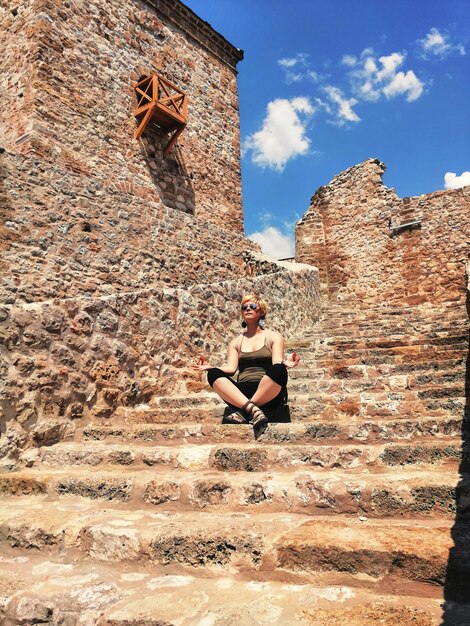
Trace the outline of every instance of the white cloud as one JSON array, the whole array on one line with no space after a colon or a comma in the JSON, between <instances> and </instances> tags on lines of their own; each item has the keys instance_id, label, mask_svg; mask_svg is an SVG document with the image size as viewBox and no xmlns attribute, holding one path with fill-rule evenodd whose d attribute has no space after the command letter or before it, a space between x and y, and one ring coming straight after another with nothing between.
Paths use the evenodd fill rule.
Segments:
<instances>
[{"instance_id":1,"label":"white cloud","mask_svg":"<svg viewBox=\"0 0 470 626\"><path fill-rule=\"evenodd\" d=\"M294 236L282 234L280 230L272 226L268 226L262 231L248 235L248 238L261 245L263 253L276 259L293 257L295 253L295 249Z\"/></svg>"},{"instance_id":2,"label":"white cloud","mask_svg":"<svg viewBox=\"0 0 470 626\"><path fill-rule=\"evenodd\" d=\"M314 108L308 98L297 97L290 100L284 99L277 99L269 103L267 107L267 114L263 122L262 128L248 137L243 144L244 153L251 150L252 154L251 158L253 163L262 167L268 167L281 172L289 160L299 155L305 154L309 150L310 141L306 135L306 127L309 119L314 112Z\"/></svg>"},{"instance_id":3,"label":"white cloud","mask_svg":"<svg viewBox=\"0 0 470 626\"><path fill-rule=\"evenodd\" d=\"M411 102L419 98L424 90L424 84L411 69L406 72L399 70L406 60L406 53L394 52L387 56L382 56L376 61L372 49L365 49L361 55L361 69L351 69L350 76L354 91L359 98L376 103L383 95L388 99L401 95L406 95L406 101Z\"/></svg>"},{"instance_id":4,"label":"white cloud","mask_svg":"<svg viewBox=\"0 0 470 626\"><path fill-rule=\"evenodd\" d=\"M319 81L324 77L312 69L308 54L304 53L299 53L292 57L288 57L277 60L277 63L282 69L284 73L284 78L287 83L290 84L304 80L315 82Z\"/></svg>"},{"instance_id":5,"label":"white cloud","mask_svg":"<svg viewBox=\"0 0 470 626\"><path fill-rule=\"evenodd\" d=\"M434 27L430 31L425 37L424 39L418 41L424 58L437 57L442 59L454 52L464 56L466 53L464 46L460 43L451 43L449 40L449 35L441 33L438 29Z\"/></svg>"},{"instance_id":6,"label":"white cloud","mask_svg":"<svg viewBox=\"0 0 470 626\"><path fill-rule=\"evenodd\" d=\"M285 68L289 68L293 67L298 63L298 59L296 58L284 58L279 60L278 61L278 65Z\"/></svg>"},{"instance_id":7,"label":"white cloud","mask_svg":"<svg viewBox=\"0 0 470 626\"><path fill-rule=\"evenodd\" d=\"M335 122L339 125L342 125L347 122L359 122L360 120L359 116L352 110L352 106L357 105L357 100L353 98L351 99L344 98L342 92L339 88L329 85L322 89L329 99L335 106L333 107L326 105L326 110L337 118Z\"/></svg>"},{"instance_id":8,"label":"white cloud","mask_svg":"<svg viewBox=\"0 0 470 626\"><path fill-rule=\"evenodd\" d=\"M378 70L375 77L378 82L386 82L394 79L398 69L403 64L405 59L405 55L400 53L395 52L387 56L383 56L378 59L382 66L382 69Z\"/></svg>"},{"instance_id":9,"label":"white cloud","mask_svg":"<svg viewBox=\"0 0 470 626\"><path fill-rule=\"evenodd\" d=\"M266 227L271 224L274 218L275 217L273 213L267 209L262 209L259 214L259 219L263 227Z\"/></svg>"},{"instance_id":10,"label":"white cloud","mask_svg":"<svg viewBox=\"0 0 470 626\"><path fill-rule=\"evenodd\" d=\"M388 99L403 94L407 94L406 101L411 102L417 99L422 95L424 87L420 80L419 80L411 69L406 74L401 71L396 74L388 85L383 88L383 93Z\"/></svg>"},{"instance_id":11,"label":"white cloud","mask_svg":"<svg viewBox=\"0 0 470 626\"><path fill-rule=\"evenodd\" d=\"M465 171L459 176L452 172L447 172L444 177L445 187L447 189L455 189L463 187L470 184L470 171Z\"/></svg>"},{"instance_id":12,"label":"white cloud","mask_svg":"<svg viewBox=\"0 0 470 626\"><path fill-rule=\"evenodd\" d=\"M349 55L344 55L341 60L342 64L350 67L354 67L357 63L357 59L355 56Z\"/></svg>"},{"instance_id":13,"label":"white cloud","mask_svg":"<svg viewBox=\"0 0 470 626\"><path fill-rule=\"evenodd\" d=\"M304 79L307 70L309 66L308 55L304 53L298 53L295 57L283 58L277 61L278 65L283 69L286 82L290 84L294 82L298 82Z\"/></svg>"}]
</instances>

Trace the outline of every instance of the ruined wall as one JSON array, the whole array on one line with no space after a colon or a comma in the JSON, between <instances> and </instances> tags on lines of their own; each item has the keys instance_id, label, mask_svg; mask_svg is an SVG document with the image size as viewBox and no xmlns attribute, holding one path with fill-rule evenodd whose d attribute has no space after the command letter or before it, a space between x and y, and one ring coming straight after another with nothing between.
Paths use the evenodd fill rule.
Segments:
<instances>
[{"instance_id":1,"label":"ruined wall","mask_svg":"<svg viewBox=\"0 0 470 626\"><path fill-rule=\"evenodd\" d=\"M384 303L401 305L427 302L434 303L456 300L462 301L465 297L465 269L470 251L470 187L454 190L440 191L423 196L401 199L393 190L383 186L382 177L386 167L376 159L368 160L337 175L327 186L319 188L312 198L310 207L296 227L296 261L314 264L319 268L323 292L333 300L369 305ZM414 223L412 227L402 228L408 223Z\"/></svg>"},{"instance_id":2,"label":"ruined wall","mask_svg":"<svg viewBox=\"0 0 470 626\"><path fill-rule=\"evenodd\" d=\"M242 293L254 289L267 299L269 328L281 331L288 339L294 337L319 317L320 305L318 272L314 267L279 263L276 272L260 276L182 288L150 289L124 294L91 298L77 297L23 305L0 306L0 375L3 381L0 397L1 428L0 457L15 457L25 446L46 444L94 420L105 419L112 421L119 411L134 409L163 395L200 389L199 375L188 368L202 352L214 366L224 363L228 339L241 331L239 304ZM303 307L292 307L291 302L303 302Z\"/></svg>"},{"instance_id":3,"label":"ruined wall","mask_svg":"<svg viewBox=\"0 0 470 626\"><path fill-rule=\"evenodd\" d=\"M33 153L50 164L51 174L60 177L63 169L82 176L82 186L99 185L105 198L108 189L117 184L127 188L137 197L189 213L233 232L243 233L241 193L238 100L235 65L243 55L182 4L176 1L126 0L117 4L108 0L33 0L24 3L17 0L8 0L1 10L4 71L0 78L0 90L7 95L3 127L0 131L0 146L11 152ZM161 151L169 138L155 128L149 129L139 141L132 137L137 124L131 113L137 104L133 86L142 75L156 70L189 94L188 124L175 149L165 159Z\"/></svg>"}]
</instances>

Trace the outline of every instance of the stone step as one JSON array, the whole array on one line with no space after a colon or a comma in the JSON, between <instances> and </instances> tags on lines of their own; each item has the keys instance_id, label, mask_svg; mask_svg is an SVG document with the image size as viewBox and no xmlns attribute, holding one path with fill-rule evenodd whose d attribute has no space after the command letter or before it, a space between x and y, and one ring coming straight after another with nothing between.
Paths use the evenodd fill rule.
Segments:
<instances>
[{"instance_id":1,"label":"stone step","mask_svg":"<svg viewBox=\"0 0 470 626\"><path fill-rule=\"evenodd\" d=\"M418 393L429 391L449 390L449 394L459 391L461 396L470 390L470 382L466 381L464 376L461 372L449 374L422 374L379 376L372 378L337 378L329 377L306 379L290 377L288 388L290 394L302 393L327 392L333 393L344 392L360 392L388 390L408 390Z\"/></svg>"},{"instance_id":2,"label":"stone step","mask_svg":"<svg viewBox=\"0 0 470 626\"><path fill-rule=\"evenodd\" d=\"M386 475L365 470L336 469L334 473L325 469L309 468L285 472L196 470L192 471L143 469L131 466L124 471L120 466L105 469L82 466L64 469L39 467L0 475L0 493L3 497L12 496L36 496L38 501L53 500L66 503L70 498L77 500L118 505L129 511L144 507L161 509L176 512L202 509L227 512L265 511L334 516L348 514L366 515L370 517L402 517L406 518L435 517L446 518L454 516L458 508L460 519L468 519L470 510L469 498L470 490L468 475L459 476L456 471L423 472L422 468L416 469L396 467Z\"/></svg>"},{"instance_id":3,"label":"stone step","mask_svg":"<svg viewBox=\"0 0 470 626\"><path fill-rule=\"evenodd\" d=\"M439 382L441 377L454 377L458 379L465 379L466 369L466 359L463 355L458 359L435 363L398 363L369 365L363 364L342 365L336 364L326 367L317 367L314 362L308 363L302 359L298 368L289 371L289 384L296 380L303 382L313 379L318 380L328 379L335 380L367 380L378 379L386 382L389 377L405 375L411 377L432 376L434 381Z\"/></svg>"},{"instance_id":4,"label":"stone step","mask_svg":"<svg viewBox=\"0 0 470 626\"><path fill-rule=\"evenodd\" d=\"M367 590L347 574L332 572L319 573L309 582L302 581L293 573L283 572L282 579L270 578L273 572L251 571L248 576L234 575L221 571L218 576L205 578L193 572L175 573L171 566L142 566L138 563L121 563L82 559L69 562L62 555L56 558L26 550L6 550L0 563L0 582L2 600L0 616L4 623L43 623L71 625L98 624L102 626L192 626L240 624L244 626L360 626L378 624L385 626L439 626L441 622L442 590L435 585L414 582L410 584L395 579L393 586L376 580ZM465 606L454 604L450 615L453 626L467 626Z\"/></svg>"},{"instance_id":5,"label":"stone step","mask_svg":"<svg viewBox=\"0 0 470 626\"><path fill-rule=\"evenodd\" d=\"M466 580L470 574L470 527L454 528L451 536L448 526L443 526L396 522L388 525L372 520L364 524L357 520L334 520L328 521L315 519L308 521L283 535L276 544L278 567L291 571L347 571L354 575L365 575L376 578L392 575L409 579L443 585L449 578L456 577ZM449 551L454 545L454 540L459 542L461 559L449 561Z\"/></svg>"},{"instance_id":6,"label":"stone step","mask_svg":"<svg viewBox=\"0 0 470 626\"><path fill-rule=\"evenodd\" d=\"M426 335L420 336L405 334L403 336L394 338L388 335L377 335L365 338L352 336L347 338L339 338L335 335L331 337L319 336L317 340L312 342L312 347L347 352L351 350L363 350L366 352L381 351L392 351L399 349L410 347L419 347L423 349L432 349L436 347L443 349L454 346L468 345L469 336L468 329L464 331L450 333L446 333L441 336L432 336Z\"/></svg>"},{"instance_id":7,"label":"stone step","mask_svg":"<svg viewBox=\"0 0 470 626\"><path fill-rule=\"evenodd\" d=\"M347 349L338 349L333 346L324 345L308 350L302 351L298 350L299 357L314 360L315 358L317 363L323 363L328 360L341 360L350 361L357 358L361 359L363 363L371 364L383 362L384 363L391 363L396 362L403 358L411 361L438 361L466 355L468 351L468 341L463 341L459 344L456 343L431 347L426 345L408 345L385 349L377 348L371 348L351 347Z\"/></svg>"},{"instance_id":8,"label":"stone step","mask_svg":"<svg viewBox=\"0 0 470 626\"><path fill-rule=\"evenodd\" d=\"M436 322L424 324L413 322L406 322L399 324L395 322L372 324L363 323L357 321L346 324L339 322L336 326L334 321L330 323L320 322L304 333L302 338L285 342L288 348L305 346L309 343L326 338L334 338L338 340L347 340L351 338L372 339L385 336L391 340L409 338L421 338L428 337L435 338L442 336L468 332L469 323L467 319L459 318L447 324Z\"/></svg>"},{"instance_id":9,"label":"stone step","mask_svg":"<svg viewBox=\"0 0 470 626\"><path fill-rule=\"evenodd\" d=\"M271 445L266 442L233 444L179 443L172 441L166 445L126 443L112 444L105 442L68 442L26 451L20 455L20 463L30 467L67 467L90 466L99 469L105 467L153 467L156 472L168 472L169 468L181 471L209 470L254 472L269 471L284 472L302 469L321 468L332 470L343 469L386 471L395 466L442 466L464 470L469 464L470 452L462 449L462 440L455 438L443 442L427 441L400 443L389 443L369 445L359 442L353 445L331 443L326 440L307 445L287 443L283 445Z\"/></svg>"},{"instance_id":10,"label":"stone step","mask_svg":"<svg viewBox=\"0 0 470 626\"><path fill-rule=\"evenodd\" d=\"M464 362L467 355L467 349L463 350L449 350L429 353L425 353L411 349L406 353L391 355L382 354L376 355L366 355L360 351L354 356L347 356L343 354L336 354L317 355L313 353L301 363L305 366L313 365L321 368L356 365L380 365L391 366L397 364L409 365L416 364L421 367L427 363L431 366L436 363L445 365L450 362Z\"/></svg>"},{"instance_id":11,"label":"stone step","mask_svg":"<svg viewBox=\"0 0 470 626\"><path fill-rule=\"evenodd\" d=\"M452 528L453 520L374 520L366 518L328 519L283 513L277 516L271 513L199 513L129 511L87 503L79 508L74 501L60 503L32 502L30 497L11 504L6 512L4 502L0 511L0 541L11 548L47 550L50 559L68 553L77 561L82 559L154 566L168 568L171 573L200 572L204 569L208 575L232 574L275 571L297 574L299 578L319 572L345 572L358 581L366 574L371 584L387 576L413 581L443 585L453 575L468 580L470 539L468 526ZM449 550L453 548L455 540L458 544L462 558L449 561Z\"/></svg>"},{"instance_id":12,"label":"stone step","mask_svg":"<svg viewBox=\"0 0 470 626\"><path fill-rule=\"evenodd\" d=\"M455 302L443 303L436 305L413 305L396 307L386 306L382 306L374 308L361 309L360 307L345 306L327 302L327 307L323 312L324 319L328 319L337 318L354 320L359 319L378 320L380 321L388 319L405 319L409 320L414 319L425 322L430 319L440 321L462 317L462 312Z\"/></svg>"},{"instance_id":13,"label":"stone step","mask_svg":"<svg viewBox=\"0 0 470 626\"><path fill-rule=\"evenodd\" d=\"M318 340L333 338L340 340L357 339L372 340L385 337L395 339L428 337L432 338L441 337L446 334L453 335L460 333L465 334L468 330L469 324L468 319L460 318L444 323L436 321L425 324L415 321L397 323L393 321L378 323L366 323L359 320L344 323L340 321L320 322L304 333L302 337L285 343L288 347L295 345L299 347Z\"/></svg>"},{"instance_id":14,"label":"stone step","mask_svg":"<svg viewBox=\"0 0 470 626\"><path fill-rule=\"evenodd\" d=\"M449 397L436 390L436 397L417 398L415 393L385 390L377 393L335 394L289 394L289 408L292 421L309 421L320 416L331 420L342 414L366 417L404 417L413 418L422 416L431 417L450 415L463 417L467 403L466 398L459 395ZM123 406L113 414L113 422L118 423L176 424L189 423L209 423L221 420L225 406L223 402L214 398L211 403L197 396L165 398L165 406L159 406L156 401L154 406L144 405L128 408Z\"/></svg>"},{"instance_id":15,"label":"stone step","mask_svg":"<svg viewBox=\"0 0 470 626\"><path fill-rule=\"evenodd\" d=\"M436 308L434 311L404 310L391 312L387 311L359 311L355 310L343 311L336 311L329 306L322 313L320 318L313 327L314 328L319 324L326 327L330 327L334 328L343 326L360 327L364 327L369 326L375 328L380 332L381 327L397 325L395 326L407 325L411 328L422 325L433 324L439 326L439 324L448 324L455 321L465 319L464 307L455 307L453 310Z\"/></svg>"},{"instance_id":16,"label":"stone step","mask_svg":"<svg viewBox=\"0 0 470 626\"><path fill-rule=\"evenodd\" d=\"M344 366L339 365L326 368L319 368L312 366L311 368L301 367L289 372L288 388L290 393L304 393L308 391L325 390L349 387L353 390L365 390L373 388L384 389L404 388L415 389L426 389L436 387L456 387L462 390L468 389L470 383L466 382L464 365L450 365L441 369L430 369L429 365L423 364L413 367L407 367L399 364L388 366L381 364L370 366L359 364ZM195 398L200 394L191 394L189 398ZM209 392L209 387L205 387L205 393Z\"/></svg>"},{"instance_id":17,"label":"stone step","mask_svg":"<svg viewBox=\"0 0 470 626\"><path fill-rule=\"evenodd\" d=\"M465 402L465 396L462 392L462 386L458 385L437 386L422 390L418 389L400 389L391 391L385 390L369 390L354 394L340 393L316 393L289 392L289 403L292 408L311 405L320 402L325 405L335 405L341 402L360 402L365 405L372 403L378 403L390 401L399 402L415 402L420 398L428 399L432 398L443 399L456 398ZM142 410L158 411L177 410L200 409L212 410L225 408L225 403L215 394L198 393L200 394L166 396L162 396L154 399L152 405L143 405ZM126 410L115 411L115 417L119 418L122 414L126 415Z\"/></svg>"},{"instance_id":18,"label":"stone step","mask_svg":"<svg viewBox=\"0 0 470 626\"><path fill-rule=\"evenodd\" d=\"M333 420L315 420L308 422L281 424L270 424L260 440L268 444L311 443L324 440L339 442L365 442L435 440L444 442L452 438L463 438L467 432L461 418L447 417L404 419L388 419L376 420L344 417ZM253 441L253 432L251 426L241 425L187 423L170 425L120 424L110 425L95 423L82 428L77 434L78 440L88 441L137 442L168 443L174 441L180 441L186 443L199 442L208 443Z\"/></svg>"}]
</instances>

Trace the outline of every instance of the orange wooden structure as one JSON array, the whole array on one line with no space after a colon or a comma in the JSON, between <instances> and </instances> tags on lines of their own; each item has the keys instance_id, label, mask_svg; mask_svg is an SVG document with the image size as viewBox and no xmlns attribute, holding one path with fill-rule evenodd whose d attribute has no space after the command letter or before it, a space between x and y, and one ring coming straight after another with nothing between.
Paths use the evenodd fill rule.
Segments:
<instances>
[{"instance_id":1,"label":"orange wooden structure","mask_svg":"<svg viewBox=\"0 0 470 626\"><path fill-rule=\"evenodd\" d=\"M138 101L134 114L140 124L134 134L135 138L139 138L151 121L160 127L164 132L173 133L164 150L165 155L169 152L186 126L187 114L187 95L172 83L166 79L156 74L152 74L139 81L135 88Z\"/></svg>"}]
</instances>

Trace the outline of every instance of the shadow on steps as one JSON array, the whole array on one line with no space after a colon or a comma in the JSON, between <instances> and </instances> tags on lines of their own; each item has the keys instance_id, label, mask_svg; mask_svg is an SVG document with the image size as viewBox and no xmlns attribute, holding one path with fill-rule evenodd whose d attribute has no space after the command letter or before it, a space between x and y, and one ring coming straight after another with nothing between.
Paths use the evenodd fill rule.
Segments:
<instances>
[{"instance_id":1,"label":"shadow on steps","mask_svg":"<svg viewBox=\"0 0 470 626\"><path fill-rule=\"evenodd\" d=\"M470 339L466 360L465 381L465 393L466 399L464 413L462 417L462 461L459 469L460 479L455 491L456 505L456 513L455 522L451 531L454 544L449 553L444 590L444 599L443 616L441 626L454 626L462 624L470 624L470 494L465 486L464 478L468 471L468 460L470 456L470 404L469 400L470 390ZM470 321L470 293L467 289L467 299L466 303L467 317Z\"/></svg>"}]
</instances>

